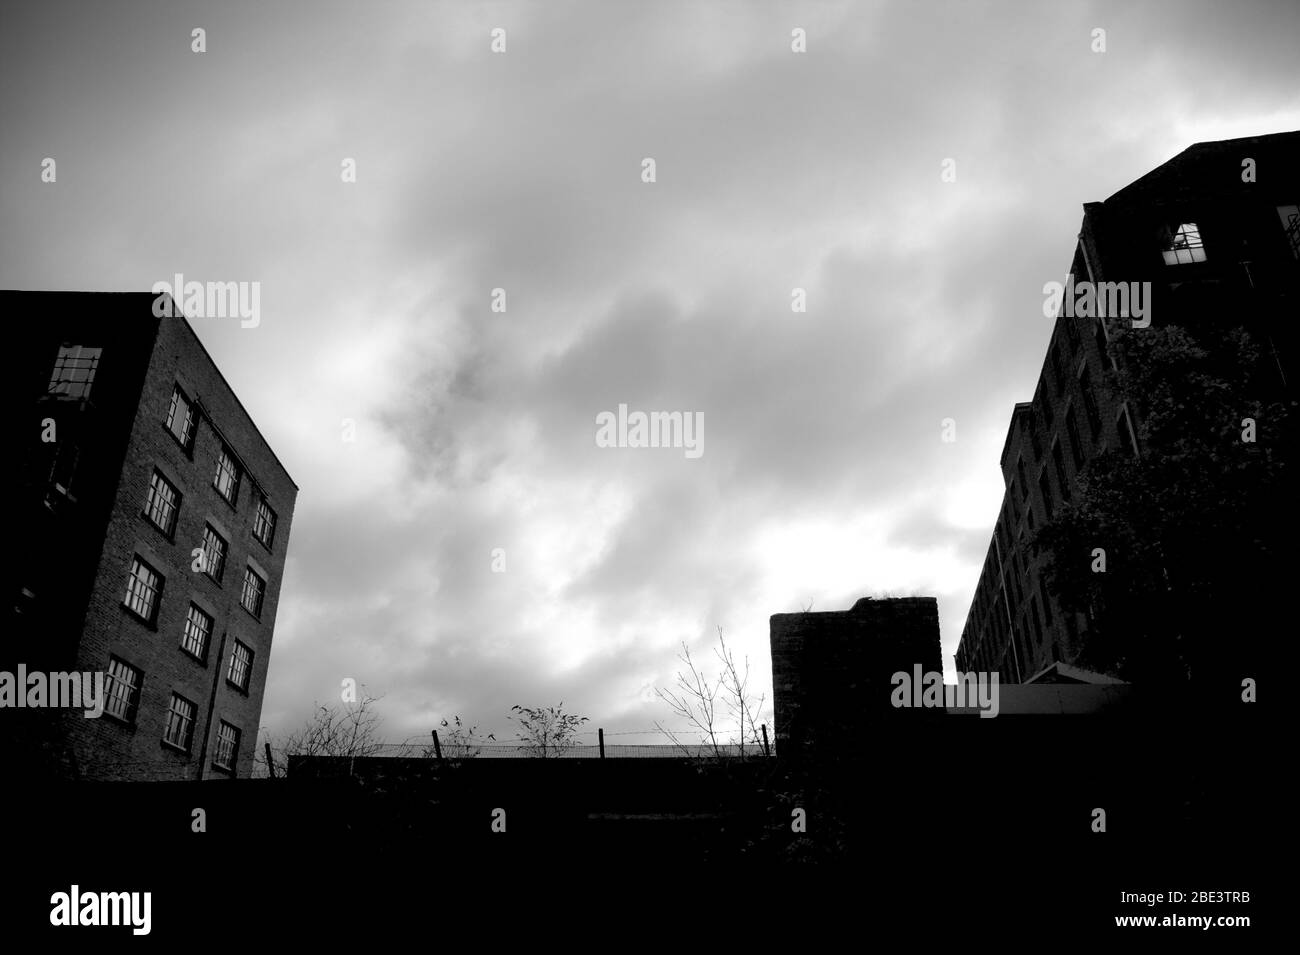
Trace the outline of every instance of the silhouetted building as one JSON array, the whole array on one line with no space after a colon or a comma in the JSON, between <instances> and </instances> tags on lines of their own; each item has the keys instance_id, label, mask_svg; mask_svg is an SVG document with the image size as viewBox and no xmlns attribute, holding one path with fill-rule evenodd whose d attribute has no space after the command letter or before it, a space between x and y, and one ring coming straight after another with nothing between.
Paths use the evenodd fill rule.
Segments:
<instances>
[{"instance_id":1,"label":"silhouetted building","mask_svg":"<svg viewBox=\"0 0 1300 955\"><path fill-rule=\"evenodd\" d=\"M35 775L87 778L188 779L250 774L284 564L297 488L184 318L155 317L152 294L1 292L10 335L6 348L10 427L17 449L12 510L16 544L11 550L5 650L0 671L104 672L106 705L100 718L87 718L78 710L0 710L0 726L19 769Z\"/></svg>"},{"instance_id":2,"label":"silhouetted building","mask_svg":"<svg viewBox=\"0 0 1300 955\"><path fill-rule=\"evenodd\" d=\"M770 619L770 631L776 748L779 757L795 757L821 747L822 756L836 750L845 751L862 743L869 723L901 716L891 703L892 677L897 671L912 675L918 665L923 673L942 673L937 601L931 597L880 599L862 598L847 611L773 614Z\"/></svg>"},{"instance_id":3,"label":"silhouetted building","mask_svg":"<svg viewBox=\"0 0 1300 955\"><path fill-rule=\"evenodd\" d=\"M1247 328L1263 346L1264 359L1280 390L1294 379L1294 316L1300 313L1300 132L1196 144L1102 202L1086 203L1064 298L1073 304L1069 286L1087 282L1111 306L1104 318L1093 308L1060 308L1032 400L1015 405L1000 461L1006 491L956 655L957 671L997 671L1004 682L1026 682L1055 662L1076 662L1088 632L1087 614L1064 612L1045 585L1042 573L1046 555L1032 553L1027 541L1073 494L1088 463L1109 446L1141 457L1142 395L1119 395L1109 379L1117 367L1109 343L1118 323L1147 320L1161 326L1230 320ZM1124 293L1107 284L1151 283L1142 319Z\"/></svg>"}]
</instances>

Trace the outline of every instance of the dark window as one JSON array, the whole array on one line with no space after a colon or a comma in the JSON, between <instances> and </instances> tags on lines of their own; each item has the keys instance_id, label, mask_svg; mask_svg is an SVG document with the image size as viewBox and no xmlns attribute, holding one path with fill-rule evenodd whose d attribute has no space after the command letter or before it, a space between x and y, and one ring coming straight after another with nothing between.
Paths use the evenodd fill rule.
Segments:
<instances>
[{"instance_id":1,"label":"dark window","mask_svg":"<svg viewBox=\"0 0 1300 955\"><path fill-rule=\"evenodd\" d=\"M1037 426L1036 416L1031 410L1026 418L1026 424L1034 457L1035 462L1041 460L1042 454L1040 439Z\"/></svg>"},{"instance_id":2,"label":"dark window","mask_svg":"<svg viewBox=\"0 0 1300 955\"><path fill-rule=\"evenodd\" d=\"M53 510L57 511L64 506L76 502L76 498L72 492L73 480L79 463L80 451L77 445L71 441L58 441L52 457L48 486L45 499L46 506Z\"/></svg>"},{"instance_id":3,"label":"dark window","mask_svg":"<svg viewBox=\"0 0 1300 955\"><path fill-rule=\"evenodd\" d=\"M1043 638L1042 629L1038 607L1038 601L1036 596L1030 600L1030 607L1036 643L1041 645Z\"/></svg>"},{"instance_id":4,"label":"dark window","mask_svg":"<svg viewBox=\"0 0 1300 955\"><path fill-rule=\"evenodd\" d=\"M261 615L266 583L264 579L250 567L246 567L241 594L241 605L257 618Z\"/></svg>"},{"instance_id":5,"label":"dark window","mask_svg":"<svg viewBox=\"0 0 1300 955\"><path fill-rule=\"evenodd\" d=\"M1101 428L1101 421L1092 387L1089 368L1085 365L1079 377L1079 385L1083 402L1091 433L1094 441L1098 438Z\"/></svg>"},{"instance_id":6,"label":"dark window","mask_svg":"<svg viewBox=\"0 0 1300 955\"><path fill-rule=\"evenodd\" d=\"M1054 503L1051 489L1050 482L1046 468L1044 468L1039 477L1038 483L1043 498L1045 514L1049 521L1053 519L1054 511Z\"/></svg>"},{"instance_id":7,"label":"dark window","mask_svg":"<svg viewBox=\"0 0 1300 955\"><path fill-rule=\"evenodd\" d=\"M1109 352L1107 339L1103 321L1099 318L1096 323L1095 337L1098 350L1104 365L1108 365L1112 369L1116 369L1117 367Z\"/></svg>"},{"instance_id":8,"label":"dark window","mask_svg":"<svg viewBox=\"0 0 1300 955\"><path fill-rule=\"evenodd\" d=\"M212 617L195 605L191 603L185 622L181 642L181 646L185 651L201 661L205 660L208 645L214 622Z\"/></svg>"},{"instance_id":9,"label":"dark window","mask_svg":"<svg viewBox=\"0 0 1300 955\"><path fill-rule=\"evenodd\" d=\"M160 530L169 537L174 533L181 497L177 489L156 469L151 476L144 512L146 517Z\"/></svg>"},{"instance_id":10,"label":"dark window","mask_svg":"<svg viewBox=\"0 0 1300 955\"><path fill-rule=\"evenodd\" d=\"M102 349L77 345L64 345L59 348L48 389L48 394L73 399L83 399L89 395L96 373Z\"/></svg>"},{"instance_id":11,"label":"dark window","mask_svg":"<svg viewBox=\"0 0 1300 955\"><path fill-rule=\"evenodd\" d=\"M107 714L127 723L133 723L136 716L142 682L142 672L136 668L115 657L111 657L109 667L106 675L104 709Z\"/></svg>"},{"instance_id":12,"label":"dark window","mask_svg":"<svg viewBox=\"0 0 1300 955\"><path fill-rule=\"evenodd\" d=\"M1054 340L1050 350L1050 359L1052 371L1055 379L1056 390L1059 395L1064 387L1065 379L1062 370L1059 341Z\"/></svg>"},{"instance_id":13,"label":"dark window","mask_svg":"<svg viewBox=\"0 0 1300 955\"><path fill-rule=\"evenodd\" d=\"M196 705L178 694L172 693L163 739L165 742L189 753L192 743Z\"/></svg>"},{"instance_id":14,"label":"dark window","mask_svg":"<svg viewBox=\"0 0 1300 955\"><path fill-rule=\"evenodd\" d=\"M1165 265L1176 265L1197 263L1207 261L1199 229L1195 222L1181 224L1175 229L1168 230L1162 252Z\"/></svg>"},{"instance_id":15,"label":"dark window","mask_svg":"<svg viewBox=\"0 0 1300 955\"><path fill-rule=\"evenodd\" d=\"M223 720L219 722L214 763L217 767L228 770L234 770L237 761L240 736L240 730Z\"/></svg>"},{"instance_id":16,"label":"dark window","mask_svg":"<svg viewBox=\"0 0 1300 955\"><path fill-rule=\"evenodd\" d=\"M162 587L163 579L154 569L138 557L135 557L129 574L124 602L125 606L148 623L153 623Z\"/></svg>"},{"instance_id":17,"label":"dark window","mask_svg":"<svg viewBox=\"0 0 1300 955\"><path fill-rule=\"evenodd\" d=\"M1083 461L1080 436L1078 430L1073 408L1068 408L1066 414L1066 429L1076 473L1083 469Z\"/></svg>"},{"instance_id":18,"label":"dark window","mask_svg":"<svg viewBox=\"0 0 1300 955\"><path fill-rule=\"evenodd\" d=\"M227 448L223 447L218 459L214 485L218 491L227 502L234 505L237 501L240 478L240 469L231 451Z\"/></svg>"},{"instance_id":19,"label":"dark window","mask_svg":"<svg viewBox=\"0 0 1300 955\"><path fill-rule=\"evenodd\" d=\"M1050 431L1054 424L1054 412L1051 401L1046 400L1041 400L1038 404L1045 422L1046 431ZM1045 393L1046 389L1040 388L1040 391Z\"/></svg>"},{"instance_id":20,"label":"dark window","mask_svg":"<svg viewBox=\"0 0 1300 955\"><path fill-rule=\"evenodd\" d=\"M272 545L276 523L276 514L270 507L264 495L259 495L257 501L253 532L256 539L269 549Z\"/></svg>"},{"instance_id":21,"label":"dark window","mask_svg":"<svg viewBox=\"0 0 1300 955\"><path fill-rule=\"evenodd\" d=\"M202 546L203 567L206 573L216 582L220 584L223 578L227 552L227 542L209 525L205 525Z\"/></svg>"},{"instance_id":22,"label":"dark window","mask_svg":"<svg viewBox=\"0 0 1300 955\"><path fill-rule=\"evenodd\" d=\"M1041 599L1044 616L1047 624L1050 626L1053 618L1052 614L1051 603L1045 588L1045 580L1041 575L1039 578L1039 594Z\"/></svg>"},{"instance_id":23,"label":"dark window","mask_svg":"<svg viewBox=\"0 0 1300 955\"><path fill-rule=\"evenodd\" d=\"M192 447L195 430L194 425L195 416L193 404L185 395L180 386L175 386L171 398L166 423L168 429L182 446L188 450Z\"/></svg>"},{"instance_id":24,"label":"dark window","mask_svg":"<svg viewBox=\"0 0 1300 955\"><path fill-rule=\"evenodd\" d=\"M1065 316L1063 320L1065 327L1070 348L1070 353L1072 357L1078 355L1080 348L1080 339L1074 316Z\"/></svg>"},{"instance_id":25,"label":"dark window","mask_svg":"<svg viewBox=\"0 0 1300 955\"><path fill-rule=\"evenodd\" d=\"M1132 456L1137 457L1138 453L1136 441L1131 425L1127 408L1122 409L1117 422L1117 429L1122 445Z\"/></svg>"},{"instance_id":26,"label":"dark window","mask_svg":"<svg viewBox=\"0 0 1300 955\"><path fill-rule=\"evenodd\" d=\"M247 692L251 676L253 653L252 649L236 639L233 649L228 670L227 678L230 683L243 691Z\"/></svg>"},{"instance_id":27,"label":"dark window","mask_svg":"<svg viewBox=\"0 0 1300 955\"><path fill-rule=\"evenodd\" d=\"M1067 477L1064 463L1063 454L1058 440L1053 443L1052 452L1052 457L1058 484L1063 501L1069 501L1071 497L1070 483Z\"/></svg>"}]
</instances>

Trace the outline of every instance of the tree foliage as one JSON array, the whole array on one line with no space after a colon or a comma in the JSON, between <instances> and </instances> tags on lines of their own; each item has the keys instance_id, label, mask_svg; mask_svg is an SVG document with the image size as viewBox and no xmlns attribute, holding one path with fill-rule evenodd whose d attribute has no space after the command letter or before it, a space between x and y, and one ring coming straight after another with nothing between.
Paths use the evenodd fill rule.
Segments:
<instances>
[{"instance_id":1,"label":"tree foliage","mask_svg":"<svg viewBox=\"0 0 1300 955\"><path fill-rule=\"evenodd\" d=\"M1277 383L1269 352L1243 328L1208 323L1195 327L1169 326L1117 330L1110 343L1120 368L1108 378L1114 392L1139 410L1138 455L1112 446L1089 462L1070 501L1035 535L1034 546L1047 553L1046 578L1065 609L1085 614L1088 622L1078 661L1084 666L1140 682L1206 677L1212 667L1228 666L1232 680L1254 664L1268 620L1266 608L1275 605L1290 542L1284 530L1294 456L1294 404ZM1097 572L1097 550L1105 553L1105 571Z\"/></svg>"},{"instance_id":2,"label":"tree foliage","mask_svg":"<svg viewBox=\"0 0 1300 955\"><path fill-rule=\"evenodd\" d=\"M517 736L522 748L528 755L541 758L558 758L575 745L582 724L588 722L588 718L564 713L562 700L557 706L532 708L517 705L511 707L512 717L519 727Z\"/></svg>"}]
</instances>

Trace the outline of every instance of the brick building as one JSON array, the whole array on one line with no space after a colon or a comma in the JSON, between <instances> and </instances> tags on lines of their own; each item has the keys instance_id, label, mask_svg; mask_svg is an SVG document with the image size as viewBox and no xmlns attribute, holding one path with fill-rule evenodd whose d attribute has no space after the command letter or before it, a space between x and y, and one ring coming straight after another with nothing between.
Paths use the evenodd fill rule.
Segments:
<instances>
[{"instance_id":1,"label":"brick building","mask_svg":"<svg viewBox=\"0 0 1300 955\"><path fill-rule=\"evenodd\" d=\"M1283 390L1294 377L1294 316L1300 313L1300 132L1196 144L1102 202L1087 203L1069 271L1071 283L1151 283L1146 318L1159 325L1230 319L1248 328L1263 344L1270 375ZM957 671L998 671L1003 682L1025 682L1057 662L1075 662L1088 632L1087 615L1063 612L1043 583L1044 554L1034 555L1027 541L1071 495L1090 460L1110 446L1140 457L1141 396L1118 394L1110 377L1117 366L1108 345L1118 323L1137 320L1127 315L1085 316L1060 308L1031 400L1015 405L1000 458L1005 493L956 656Z\"/></svg>"},{"instance_id":2,"label":"brick building","mask_svg":"<svg viewBox=\"0 0 1300 955\"><path fill-rule=\"evenodd\" d=\"M7 710L0 713L0 733L28 776L109 779L202 779L250 775L297 487L185 319L155 317L152 294L0 292L11 335L7 349L10 433L21 437L12 478L17 547L10 549L8 633L0 670L104 672L106 708L97 720L74 710Z\"/></svg>"}]
</instances>

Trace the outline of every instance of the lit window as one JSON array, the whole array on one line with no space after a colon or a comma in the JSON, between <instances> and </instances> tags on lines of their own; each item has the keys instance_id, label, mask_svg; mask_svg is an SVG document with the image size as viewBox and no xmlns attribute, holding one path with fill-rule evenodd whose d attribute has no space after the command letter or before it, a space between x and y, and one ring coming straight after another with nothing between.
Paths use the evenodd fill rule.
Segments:
<instances>
[{"instance_id":1,"label":"lit window","mask_svg":"<svg viewBox=\"0 0 1300 955\"><path fill-rule=\"evenodd\" d=\"M147 622L152 623L154 618L162 585L162 578L156 571L136 556L129 576L124 604L134 613Z\"/></svg>"},{"instance_id":2,"label":"lit window","mask_svg":"<svg viewBox=\"0 0 1300 955\"><path fill-rule=\"evenodd\" d=\"M144 512L147 518L166 535L171 536L174 532L180 501L180 495L176 488L159 472L155 470L151 477Z\"/></svg>"},{"instance_id":3,"label":"lit window","mask_svg":"<svg viewBox=\"0 0 1300 955\"><path fill-rule=\"evenodd\" d=\"M214 479L214 485L223 498L232 505L236 503L240 478L240 469L229 449L223 447L217 463L217 470Z\"/></svg>"},{"instance_id":4,"label":"lit window","mask_svg":"<svg viewBox=\"0 0 1300 955\"><path fill-rule=\"evenodd\" d=\"M192 743L196 705L178 694L172 693L163 739L169 744L189 753Z\"/></svg>"},{"instance_id":5,"label":"lit window","mask_svg":"<svg viewBox=\"0 0 1300 955\"><path fill-rule=\"evenodd\" d=\"M227 542L209 525L205 525L202 543L202 563L205 571L218 585L222 581L227 552Z\"/></svg>"},{"instance_id":6,"label":"lit window","mask_svg":"<svg viewBox=\"0 0 1300 955\"><path fill-rule=\"evenodd\" d=\"M195 605L191 603L185 622L180 646L188 653L201 661L206 658L206 652L214 621L212 617Z\"/></svg>"},{"instance_id":7,"label":"lit window","mask_svg":"<svg viewBox=\"0 0 1300 955\"><path fill-rule=\"evenodd\" d=\"M222 720L219 725L214 763L219 769L234 770L237 761L240 736L240 729Z\"/></svg>"},{"instance_id":8,"label":"lit window","mask_svg":"<svg viewBox=\"0 0 1300 955\"><path fill-rule=\"evenodd\" d=\"M112 657L106 676L104 709L107 714L128 723L134 722L138 704L142 678L142 672L116 657Z\"/></svg>"},{"instance_id":9,"label":"lit window","mask_svg":"<svg viewBox=\"0 0 1300 955\"><path fill-rule=\"evenodd\" d=\"M253 656L253 650L240 641L235 640L228 670L227 680L241 691L247 692L250 680Z\"/></svg>"},{"instance_id":10,"label":"lit window","mask_svg":"<svg viewBox=\"0 0 1300 955\"><path fill-rule=\"evenodd\" d=\"M182 446L188 450L192 445L195 430L194 425L195 414L193 404L187 398L178 385L173 390L166 423L168 429Z\"/></svg>"},{"instance_id":11,"label":"lit window","mask_svg":"<svg viewBox=\"0 0 1300 955\"><path fill-rule=\"evenodd\" d=\"M264 579L249 567L245 571L241 595L241 605L257 618L261 615L266 583Z\"/></svg>"},{"instance_id":12,"label":"lit window","mask_svg":"<svg viewBox=\"0 0 1300 955\"><path fill-rule=\"evenodd\" d=\"M1186 264L1204 262L1206 257L1197 223L1182 223L1166 239L1163 251L1165 265Z\"/></svg>"},{"instance_id":13,"label":"lit window","mask_svg":"<svg viewBox=\"0 0 1300 955\"><path fill-rule=\"evenodd\" d=\"M89 395L95 376L102 349L77 345L64 345L59 349L48 389L48 394L74 399L82 399Z\"/></svg>"},{"instance_id":14,"label":"lit window","mask_svg":"<svg viewBox=\"0 0 1300 955\"><path fill-rule=\"evenodd\" d=\"M269 549L272 544L276 523L276 514L270 507L265 496L258 496L253 531L254 537Z\"/></svg>"}]
</instances>

